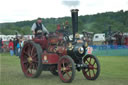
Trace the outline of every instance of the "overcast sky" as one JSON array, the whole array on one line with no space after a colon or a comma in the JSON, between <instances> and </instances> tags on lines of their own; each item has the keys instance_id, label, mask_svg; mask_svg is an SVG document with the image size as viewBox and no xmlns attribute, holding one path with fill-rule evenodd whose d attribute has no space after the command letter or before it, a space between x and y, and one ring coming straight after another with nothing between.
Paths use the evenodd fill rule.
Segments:
<instances>
[{"instance_id":1,"label":"overcast sky","mask_svg":"<svg viewBox=\"0 0 128 85\"><path fill-rule=\"evenodd\" d=\"M78 4L74 4L78 6L68 6L63 3L64 0L0 0L0 23L7 22L13 22L27 20L32 20L37 18L38 17L46 18L55 17L55 18L58 17L70 16L70 9L74 8L78 8L79 10L79 15L83 15L92 14L100 13L104 12L113 11L115 12L121 10L128 10L128 0L78 0L80 1L76 0L74 1L78 1ZM70 1L72 0L68 0Z\"/></svg>"}]
</instances>

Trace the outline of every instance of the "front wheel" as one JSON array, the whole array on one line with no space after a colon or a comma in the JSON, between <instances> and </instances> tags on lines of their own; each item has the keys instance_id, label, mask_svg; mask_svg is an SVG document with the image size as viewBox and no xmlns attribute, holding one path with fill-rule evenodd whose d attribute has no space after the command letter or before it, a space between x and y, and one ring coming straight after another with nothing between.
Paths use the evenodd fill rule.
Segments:
<instances>
[{"instance_id":1,"label":"front wheel","mask_svg":"<svg viewBox=\"0 0 128 85\"><path fill-rule=\"evenodd\" d=\"M86 79L90 80L94 80L97 79L100 73L100 65L98 60L97 57L94 56L90 54L89 54L85 56L83 60L84 64L88 65L87 66L87 68L82 69L83 75L84 75Z\"/></svg>"},{"instance_id":2,"label":"front wheel","mask_svg":"<svg viewBox=\"0 0 128 85\"><path fill-rule=\"evenodd\" d=\"M58 73L60 78L64 83L68 83L72 82L73 79L74 81L75 73L75 66L74 62L71 57L67 56L62 56L64 57L61 57L58 63Z\"/></svg>"}]
</instances>

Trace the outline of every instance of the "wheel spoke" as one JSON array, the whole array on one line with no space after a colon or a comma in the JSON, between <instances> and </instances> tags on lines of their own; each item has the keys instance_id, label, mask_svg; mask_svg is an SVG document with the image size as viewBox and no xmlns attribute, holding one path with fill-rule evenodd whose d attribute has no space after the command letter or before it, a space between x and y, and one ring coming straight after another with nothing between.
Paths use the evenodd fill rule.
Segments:
<instances>
[{"instance_id":1,"label":"wheel spoke","mask_svg":"<svg viewBox=\"0 0 128 85\"><path fill-rule=\"evenodd\" d=\"M36 70L38 65L37 63L33 63L33 68L31 68Z\"/></svg>"},{"instance_id":2,"label":"wheel spoke","mask_svg":"<svg viewBox=\"0 0 128 85\"><path fill-rule=\"evenodd\" d=\"M62 74L63 75L67 72L62 71L61 70Z\"/></svg>"},{"instance_id":3,"label":"wheel spoke","mask_svg":"<svg viewBox=\"0 0 128 85\"><path fill-rule=\"evenodd\" d=\"M33 59L32 62L38 63L38 60Z\"/></svg>"},{"instance_id":4,"label":"wheel spoke","mask_svg":"<svg viewBox=\"0 0 128 85\"><path fill-rule=\"evenodd\" d=\"M31 57L33 55L34 47L32 47L31 52Z\"/></svg>"},{"instance_id":5,"label":"wheel spoke","mask_svg":"<svg viewBox=\"0 0 128 85\"><path fill-rule=\"evenodd\" d=\"M31 70L33 65L33 64L31 63L29 67Z\"/></svg>"},{"instance_id":6,"label":"wheel spoke","mask_svg":"<svg viewBox=\"0 0 128 85\"><path fill-rule=\"evenodd\" d=\"M93 68L97 70L97 67L95 67Z\"/></svg>"},{"instance_id":7,"label":"wheel spoke","mask_svg":"<svg viewBox=\"0 0 128 85\"><path fill-rule=\"evenodd\" d=\"M27 52L23 51L24 54L29 57L29 54Z\"/></svg>"},{"instance_id":8,"label":"wheel spoke","mask_svg":"<svg viewBox=\"0 0 128 85\"><path fill-rule=\"evenodd\" d=\"M86 72L86 68L85 70L86 74L89 70L88 68Z\"/></svg>"},{"instance_id":9,"label":"wheel spoke","mask_svg":"<svg viewBox=\"0 0 128 85\"><path fill-rule=\"evenodd\" d=\"M68 66L66 66L66 70L69 72L70 72L72 67Z\"/></svg>"},{"instance_id":10,"label":"wheel spoke","mask_svg":"<svg viewBox=\"0 0 128 85\"><path fill-rule=\"evenodd\" d=\"M28 47L28 55L31 56L31 47Z\"/></svg>"},{"instance_id":11,"label":"wheel spoke","mask_svg":"<svg viewBox=\"0 0 128 85\"><path fill-rule=\"evenodd\" d=\"M63 67L65 67L64 63L65 64L64 59L63 58Z\"/></svg>"},{"instance_id":12,"label":"wheel spoke","mask_svg":"<svg viewBox=\"0 0 128 85\"><path fill-rule=\"evenodd\" d=\"M27 73L31 73L30 72L29 70L31 69L27 69Z\"/></svg>"},{"instance_id":13,"label":"wheel spoke","mask_svg":"<svg viewBox=\"0 0 128 85\"><path fill-rule=\"evenodd\" d=\"M90 61L89 61L91 64L91 59L92 59L90 56Z\"/></svg>"},{"instance_id":14,"label":"wheel spoke","mask_svg":"<svg viewBox=\"0 0 128 85\"><path fill-rule=\"evenodd\" d=\"M27 69L29 68L29 63L25 63L27 64L24 64L26 70Z\"/></svg>"},{"instance_id":15,"label":"wheel spoke","mask_svg":"<svg viewBox=\"0 0 128 85\"><path fill-rule=\"evenodd\" d=\"M96 62L95 59L92 65L94 66Z\"/></svg>"},{"instance_id":16,"label":"wheel spoke","mask_svg":"<svg viewBox=\"0 0 128 85\"><path fill-rule=\"evenodd\" d=\"M35 65L35 69L37 70L38 64L37 62Z\"/></svg>"},{"instance_id":17,"label":"wheel spoke","mask_svg":"<svg viewBox=\"0 0 128 85\"><path fill-rule=\"evenodd\" d=\"M71 77L67 71L66 74L67 74L70 79Z\"/></svg>"},{"instance_id":18,"label":"wheel spoke","mask_svg":"<svg viewBox=\"0 0 128 85\"><path fill-rule=\"evenodd\" d=\"M93 70L93 75L95 78L95 73L93 69L92 72Z\"/></svg>"},{"instance_id":19,"label":"wheel spoke","mask_svg":"<svg viewBox=\"0 0 128 85\"><path fill-rule=\"evenodd\" d=\"M85 60L88 62L89 65L91 63L87 60Z\"/></svg>"},{"instance_id":20,"label":"wheel spoke","mask_svg":"<svg viewBox=\"0 0 128 85\"><path fill-rule=\"evenodd\" d=\"M37 53L34 53L32 56L32 58L36 57L37 55Z\"/></svg>"},{"instance_id":21,"label":"wheel spoke","mask_svg":"<svg viewBox=\"0 0 128 85\"><path fill-rule=\"evenodd\" d=\"M34 63L31 63L30 68L31 73L32 75L34 65L32 64Z\"/></svg>"},{"instance_id":22,"label":"wheel spoke","mask_svg":"<svg viewBox=\"0 0 128 85\"><path fill-rule=\"evenodd\" d=\"M91 73L89 69L89 77L91 77Z\"/></svg>"},{"instance_id":23,"label":"wheel spoke","mask_svg":"<svg viewBox=\"0 0 128 85\"><path fill-rule=\"evenodd\" d=\"M28 61L26 60L24 60L23 63L24 64L28 63Z\"/></svg>"},{"instance_id":24,"label":"wheel spoke","mask_svg":"<svg viewBox=\"0 0 128 85\"><path fill-rule=\"evenodd\" d=\"M89 61L88 59L86 60L90 66L91 64L91 57Z\"/></svg>"}]
</instances>

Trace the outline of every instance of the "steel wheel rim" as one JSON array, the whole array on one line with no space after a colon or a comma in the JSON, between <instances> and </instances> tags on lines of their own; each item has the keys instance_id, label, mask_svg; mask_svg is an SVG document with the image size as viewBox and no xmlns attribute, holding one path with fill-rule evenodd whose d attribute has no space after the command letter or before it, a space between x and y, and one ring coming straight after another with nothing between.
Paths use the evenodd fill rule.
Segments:
<instances>
[{"instance_id":1,"label":"steel wheel rim","mask_svg":"<svg viewBox=\"0 0 128 85\"><path fill-rule=\"evenodd\" d=\"M38 67L38 57L36 49L37 48L32 45L33 44L28 43L30 44L26 44L23 49L22 52L21 57L21 61L22 69L25 75L29 77L31 77L36 74Z\"/></svg>"},{"instance_id":2,"label":"steel wheel rim","mask_svg":"<svg viewBox=\"0 0 128 85\"><path fill-rule=\"evenodd\" d=\"M65 58L64 58L60 60L58 66L59 64L58 69L60 71L58 71L61 79L65 82L69 81L72 77L72 65L69 59Z\"/></svg>"},{"instance_id":3,"label":"steel wheel rim","mask_svg":"<svg viewBox=\"0 0 128 85\"><path fill-rule=\"evenodd\" d=\"M84 59L84 63L87 64L88 68L86 68L82 70L84 75L87 79L93 79L96 75L98 71L98 62L97 64L96 59L90 56Z\"/></svg>"}]
</instances>

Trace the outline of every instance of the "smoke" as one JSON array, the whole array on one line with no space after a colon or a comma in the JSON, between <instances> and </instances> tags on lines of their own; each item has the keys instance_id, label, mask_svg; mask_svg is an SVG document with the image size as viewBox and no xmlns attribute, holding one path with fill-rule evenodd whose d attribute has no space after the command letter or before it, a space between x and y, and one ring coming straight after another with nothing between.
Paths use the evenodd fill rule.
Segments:
<instances>
[{"instance_id":1,"label":"smoke","mask_svg":"<svg viewBox=\"0 0 128 85\"><path fill-rule=\"evenodd\" d=\"M80 2L79 0L62 0L62 4L69 7L74 7L79 6Z\"/></svg>"}]
</instances>

